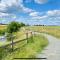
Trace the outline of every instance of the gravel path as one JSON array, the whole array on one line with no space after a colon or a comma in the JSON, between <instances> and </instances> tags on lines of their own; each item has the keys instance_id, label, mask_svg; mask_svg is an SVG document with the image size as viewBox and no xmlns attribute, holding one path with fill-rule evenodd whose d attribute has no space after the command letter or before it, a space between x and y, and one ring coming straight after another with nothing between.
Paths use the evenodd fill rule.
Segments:
<instances>
[{"instance_id":1,"label":"gravel path","mask_svg":"<svg viewBox=\"0 0 60 60\"><path fill-rule=\"evenodd\" d=\"M46 34L41 34L43 35L48 39L49 43L49 45L41 52L43 53L38 54L37 57L38 58L48 58L44 60L60 60L60 39L58 39L50 35ZM43 59L39 59L41 60Z\"/></svg>"}]
</instances>

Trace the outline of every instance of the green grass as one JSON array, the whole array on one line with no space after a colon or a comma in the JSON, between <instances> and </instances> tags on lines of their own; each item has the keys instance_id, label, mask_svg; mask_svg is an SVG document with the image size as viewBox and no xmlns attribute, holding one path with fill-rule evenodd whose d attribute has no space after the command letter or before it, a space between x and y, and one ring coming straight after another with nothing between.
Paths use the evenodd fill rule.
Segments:
<instances>
[{"instance_id":1,"label":"green grass","mask_svg":"<svg viewBox=\"0 0 60 60\"><path fill-rule=\"evenodd\" d=\"M15 37L13 41L15 42L23 39L26 39L26 35L24 30L20 29L22 30L17 31L19 32L14 33ZM5 42L0 42L0 46L2 46L10 43L12 42L8 40Z\"/></svg>"},{"instance_id":2,"label":"green grass","mask_svg":"<svg viewBox=\"0 0 60 60\"><path fill-rule=\"evenodd\" d=\"M14 60L12 59L17 57L18 58L22 57L21 58L25 57L26 58L31 57L35 57L36 55L37 54L43 50L45 46L49 45L48 44L48 40L44 37L40 35L36 35L33 37L33 41L32 38L27 39L29 40L29 43L27 45L26 41L20 42L14 45L14 47L14 51L12 53L9 49L9 52L8 52L4 49L3 48L2 52L0 51L1 54L3 51L3 54L0 55L1 56L2 55L3 56L2 59L3 60L9 60L7 59L12 60ZM16 33L13 34L16 35L16 36L14 40L14 42L20 40L27 38L26 37L25 31L26 32L25 30L19 29L21 30ZM31 26L33 27L24 27L32 30L34 30L32 31L36 30L37 30L37 32L39 27L35 27ZM8 41L4 44L8 44L12 41ZM9 46L10 47L6 47L10 49L11 47ZM17 47L19 49L15 50ZM40 30L38 31L40 32ZM22 45L23 47L21 47ZM42 27L41 26L41 28L42 28ZM36 28L37 28L38 29L36 29ZM29 35L30 35L30 34L29 33ZM1 42L1 44L2 44L2 43ZM24 45L25 46L23 46L23 45Z\"/></svg>"},{"instance_id":3,"label":"green grass","mask_svg":"<svg viewBox=\"0 0 60 60\"><path fill-rule=\"evenodd\" d=\"M54 36L58 38L60 38L60 26L31 26L27 27L24 27L27 29L39 32L44 33L46 33Z\"/></svg>"},{"instance_id":4,"label":"green grass","mask_svg":"<svg viewBox=\"0 0 60 60\"><path fill-rule=\"evenodd\" d=\"M4 35L5 32L7 27L6 25L0 25L0 35Z\"/></svg>"},{"instance_id":5,"label":"green grass","mask_svg":"<svg viewBox=\"0 0 60 60\"><path fill-rule=\"evenodd\" d=\"M8 60L9 59L9 60L14 60L13 58L28 58L29 56L30 58L32 57L32 58L36 56L36 54L37 54L42 51L45 46L47 46L48 43L48 40L46 38L40 35L35 35L35 36L33 36L33 39L31 38L28 39L29 42L27 44L26 41L19 43L16 46L13 47L18 48L18 49L10 53L7 53L8 55L6 55L5 57L3 56L2 60ZM20 46L24 45L23 47ZM24 44L25 44L25 45ZM25 59L24 59L25 60Z\"/></svg>"}]
</instances>

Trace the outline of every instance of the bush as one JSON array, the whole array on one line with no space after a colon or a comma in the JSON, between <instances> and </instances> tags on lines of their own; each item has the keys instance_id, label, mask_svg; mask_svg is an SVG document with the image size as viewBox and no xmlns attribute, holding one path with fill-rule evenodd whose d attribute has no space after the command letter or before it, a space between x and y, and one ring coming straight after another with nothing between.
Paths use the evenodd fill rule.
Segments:
<instances>
[{"instance_id":1,"label":"bush","mask_svg":"<svg viewBox=\"0 0 60 60\"><path fill-rule=\"evenodd\" d=\"M0 30L0 35L4 35L5 34L5 30Z\"/></svg>"},{"instance_id":2,"label":"bush","mask_svg":"<svg viewBox=\"0 0 60 60\"><path fill-rule=\"evenodd\" d=\"M9 25L8 23L7 30L7 40L10 40L11 42L11 37L12 39L11 34L13 37L13 33L18 31L21 27L25 26L25 24L23 23L21 23L13 21L13 23L12 21ZM14 40L14 37L13 38Z\"/></svg>"},{"instance_id":3,"label":"bush","mask_svg":"<svg viewBox=\"0 0 60 60\"><path fill-rule=\"evenodd\" d=\"M25 26L25 24L24 23L20 23L21 27Z\"/></svg>"},{"instance_id":4,"label":"bush","mask_svg":"<svg viewBox=\"0 0 60 60\"><path fill-rule=\"evenodd\" d=\"M14 22L14 21L10 23L7 27L7 32L10 33L17 32L21 26L18 22Z\"/></svg>"}]
</instances>

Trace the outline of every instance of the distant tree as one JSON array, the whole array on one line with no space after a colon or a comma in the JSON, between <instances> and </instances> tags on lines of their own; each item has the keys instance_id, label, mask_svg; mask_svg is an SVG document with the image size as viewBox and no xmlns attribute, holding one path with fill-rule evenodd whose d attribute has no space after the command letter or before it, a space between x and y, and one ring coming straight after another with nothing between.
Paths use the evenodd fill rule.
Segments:
<instances>
[{"instance_id":1,"label":"distant tree","mask_svg":"<svg viewBox=\"0 0 60 60\"><path fill-rule=\"evenodd\" d=\"M28 24L26 24L26 26L31 26Z\"/></svg>"},{"instance_id":2,"label":"distant tree","mask_svg":"<svg viewBox=\"0 0 60 60\"><path fill-rule=\"evenodd\" d=\"M24 23L20 23L21 27L25 26L25 24Z\"/></svg>"},{"instance_id":3,"label":"distant tree","mask_svg":"<svg viewBox=\"0 0 60 60\"><path fill-rule=\"evenodd\" d=\"M10 33L17 32L19 29L20 28L26 25L23 23L19 23L14 21L12 22L9 24L8 24L7 28L7 32Z\"/></svg>"}]
</instances>

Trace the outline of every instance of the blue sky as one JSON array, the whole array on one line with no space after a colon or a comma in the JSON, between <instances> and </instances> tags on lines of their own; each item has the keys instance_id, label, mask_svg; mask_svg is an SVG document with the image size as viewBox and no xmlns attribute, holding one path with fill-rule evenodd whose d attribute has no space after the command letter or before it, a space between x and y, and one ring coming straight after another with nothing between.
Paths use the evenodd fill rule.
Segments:
<instances>
[{"instance_id":1,"label":"blue sky","mask_svg":"<svg viewBox=\"0 0 60 60\"><path fill-rule=\"evenodd\" d=\"M24 22L24 23L32 25L37 24L51 25L60 25L60 0L0 0L0 23L8 23L12 21Z\"/></svg>"}]
</instances>

